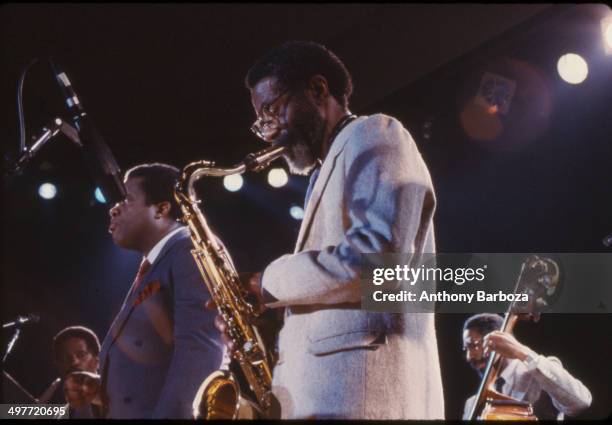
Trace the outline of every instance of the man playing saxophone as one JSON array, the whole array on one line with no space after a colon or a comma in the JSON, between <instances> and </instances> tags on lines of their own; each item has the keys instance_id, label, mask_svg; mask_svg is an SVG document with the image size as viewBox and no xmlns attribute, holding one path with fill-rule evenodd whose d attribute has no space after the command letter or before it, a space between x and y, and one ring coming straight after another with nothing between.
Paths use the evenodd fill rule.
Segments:
<instances>
[{"instance_id":1,"label":"man playing saxophone","mask_svg":"<svg viewBox=\"0 0 612 425\"><path fill-rule=\"evenodd\" d=\"M283 156L293 174L310 175L304 217L294 252L275 260L262 271L245 277L242 283L269 309L284 309L283 325L278 336L278 360L273 371L272 391L281 404L281 418L436 419L445 416L433 314L398 314L369 312L360 309L359 266L361 253L410 252L435 252L433 221L435 197L428 170L411 136L398 120L382 114L356 117L349 112L348 103L352 90L351 75L337 56L323 46L309 42L290 42L269 51L249 69L245 80L257 118L251 129L264 141L287 148ZM215 322L221 331L228 331L220 315Z\"/></svg>"}]
</instances>

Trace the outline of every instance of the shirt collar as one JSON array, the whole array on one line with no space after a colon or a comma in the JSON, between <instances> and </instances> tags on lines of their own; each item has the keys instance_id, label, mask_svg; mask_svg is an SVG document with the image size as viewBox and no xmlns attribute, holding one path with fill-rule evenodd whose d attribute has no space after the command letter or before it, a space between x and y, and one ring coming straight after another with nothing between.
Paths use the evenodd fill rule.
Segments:
<instances>
[{"instance_id":1,"label":"shirt collar","mask_svg":"<svg viewBox=\"0 0 612 425\"><path fill-rule=\"evenodd\" d=\"M161 239L158 242L151 250L148 255L145 256L145 259L149 261L152 265L159 255L161 251L169 239L185 227L182 226L170 232L165 236Z\"/></svg>"}]
</instances>

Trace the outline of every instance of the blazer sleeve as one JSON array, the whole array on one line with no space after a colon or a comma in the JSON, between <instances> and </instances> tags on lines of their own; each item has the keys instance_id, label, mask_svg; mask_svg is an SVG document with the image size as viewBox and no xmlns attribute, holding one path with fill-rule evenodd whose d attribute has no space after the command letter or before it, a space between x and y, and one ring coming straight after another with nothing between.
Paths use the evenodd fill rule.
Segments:
<instances>
[{"instance_id":1,"label":"blazer sleeve","mask_svg":"<svg viewBox=\"0 0 612 425\"><path fill-rule=\"evenodd\" d=\"M163 388L152 416L154 418L191 418L193 399L200 385L206 377L221 365L224 352L219 333L213 325L215 313L205 309L204 304L210 297L190 252L191 242L187 239L178 242L171 265L170 274L173 298L173 352Z\"/></svg>"},{"instance_id":2,"label":"blazer sleeve","mask_svg":"<svg viewBox=\"0 0 612 425\"><path fill-rule=\"evenodd\" d=\"M590 406L592 401L592 395L586 386L579 380L574 377L563 367L561 362L558 358L551 356L547 357L540 355L536 355L528 370L539 383L544 391L548 393L553 403L558 410L569 416L575 416Z\"/></svg>"},{"instance_id":3,"label":"blazer sleeve","mask_svg":"<svg viewBox=\"0 0 612 425\"><path fill-rule=\"evenodd\" d=\"M371 117L358 124L337 160L336 166L343 166L345 184L342 203L347 221L342 238L337 245L323 247L319 250L309 250L283 256L271 263L263 272L262 289L270 295L270 307L304 304L334 304L346 302L358 302L360 298L359 279L361 253L415 252L415 246L422 246L426 237L425 230L433 216L435 200L428 171L415 144L410 135L397 120L380 114Z\"/></svg>"}]
</instances>

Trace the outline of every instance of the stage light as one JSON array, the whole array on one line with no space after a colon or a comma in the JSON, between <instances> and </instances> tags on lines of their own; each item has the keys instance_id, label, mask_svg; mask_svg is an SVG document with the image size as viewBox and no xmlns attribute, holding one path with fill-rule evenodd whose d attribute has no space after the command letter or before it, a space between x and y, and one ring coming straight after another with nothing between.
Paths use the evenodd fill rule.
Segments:
<instances>
[{"instance_id":1,"label":"stage light","mask_svg":"<svg viewBox=\"0 0 612 425\"><path fill-rule=\"evenodd\" d=\"M602 34L603 36L606 54L612 53L612 16L608 16L601 21Z\"/></svg>"},{"instance_id":2,"label":"stage light","mask_svg":"<svg viewBox=\"0 0 612 425\"><path fill-rule=\"evenodd\" d=\"M557 64L557 69L559 74L564 81L571 84L580 84L587 78L588 72L588 66L586 61L579 55L573 53L569 53L560 57Z\"/></svg>"},{"instance_id":3,"label":"stage light","mask_svg":"<svg viewBox=\"0 0 612 425\"><path fill-rule=\"evenodd\" d=\"M57 194L57 190L56 186L51 183L45 183L41 184L38 190L39 196L44 199L49 200L53 199L56 195Z\"/></svg>"},{"instance_id":4,"label":"stage light","mask_svg":"<svg viewBox=\"0 0 612 425\"><path fill-rule=\"evenodd\" d=\"M224 186L228 191L233 192L240 190L243 185L243 179L241 175L239 174L232 174L234 175L229 175L224 177L223 182Z\"/></svg>"},{"instance_id":5,"label":"stage light","mask_svg":"<svg viewBox=\"0 0 612 425\"><path fill-rule=\"evenodd\" d=\"M304 216L304 211L302 208L302 207L294 205L295 206L291 206L290 211L290 216L296 220L302 220Z\"/></svg>"},{"instance_id":6,"label":"stage light","mask_svg":"<svg viewBox=\"0 0 612 425\"><path fill-rule=\"evenodd\" d=\"M612 22L608 22L605 27L604 32L604 39L606 43L609 48L612 48Z\"/></svg>"},{"instance_id":7,"label":"stage light","mask_svg":"<svg viewBox=\"0 0 612 425\"><path fill-rule=\"evenodd\" d=\"M96 187L94 195L95 195L95 199L100 203L104 204L107 202L100 188L98 187Z\"/></svg>"},{"instance_id":8,"label":"stage light","mask_svg":"<svg viewBox=\"0 0 612 425\"><path fill-rule=\"evenodd\" d=\"M516 81L507 78L503 76L488 72L485 72L481 80L480 86L476 95L475 103L483 106L488 114L493 115L500 114L504 115L508 114L510 106L516 90L517 85Z\"/></svg>"},{"instance_id":9,"label":"stage light","mask_svg":"<svg viewBox=\"0 0 612 425\"><path fill-rule=\"evenodd\" d=\"M288 176L283 168L274 168L269 171L268 176L268 183L272 186L276 188L280 188L288 183Z\"/></svg>"}]
</instances>

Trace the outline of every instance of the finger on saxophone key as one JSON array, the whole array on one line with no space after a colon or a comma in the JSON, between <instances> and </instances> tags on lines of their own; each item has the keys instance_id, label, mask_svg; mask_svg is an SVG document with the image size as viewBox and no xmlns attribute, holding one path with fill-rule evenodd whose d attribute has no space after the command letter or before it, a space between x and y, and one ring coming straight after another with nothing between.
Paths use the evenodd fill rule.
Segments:
<instances>
[{"instance_id":1,"label":"finger on saxophone key","mask_svg":"<svg viewBox=\"0 0 612 425\"><path fill-rule=\"evenodd\" d=\"M205 304L205 309L213 311L217 309L216 303L211 299L209 299Z\"/></svg>"},{"instance_id":2,"label":"finger on saxophone key","mask_svg":"<svg viewBox=\"0 0 612 425\"><path fill-rule=\"evenodd\" d=\"M222 341L231 353L234 351L234 344L229 335L228 327L221 315L216 315L214 321L215 326L221 333L221 337Z\"/></svg>"}]
</instances>

